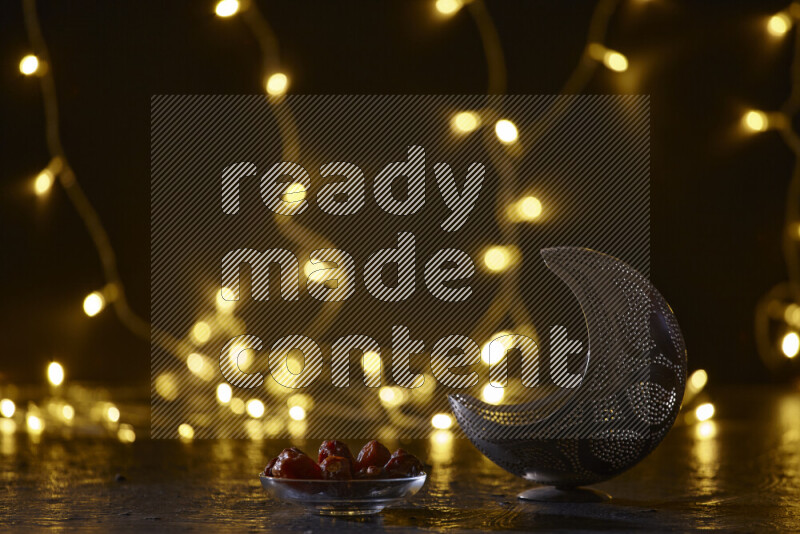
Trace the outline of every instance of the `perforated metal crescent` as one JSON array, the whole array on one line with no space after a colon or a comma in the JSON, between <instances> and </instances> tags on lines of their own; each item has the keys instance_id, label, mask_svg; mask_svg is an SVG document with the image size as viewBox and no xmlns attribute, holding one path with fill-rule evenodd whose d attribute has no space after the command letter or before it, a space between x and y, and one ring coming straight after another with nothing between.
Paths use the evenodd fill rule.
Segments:
<instances>
[{"instance_id":1,"label":"perforated metal crescent","mask_svg":"<svg viewBox=\"0 0 800 534\"><path fill-rule=\"evenodd\" d=\"M448 398L461 429L487 457L511 473L539 483L561 487L572 487L600 482L628 469L640 461L658 445L673 424L681 406L686 378L686 349L677 321L670 307L653 285L637 271L616 258L584 248L561 247L541 250L546 266L563 280L580 302L588 329L589 344L588 361L580 385L572 389L561 389L543 399L518 405L494 406L467 395L453 395Z\"/></svg>"}]
</instances>

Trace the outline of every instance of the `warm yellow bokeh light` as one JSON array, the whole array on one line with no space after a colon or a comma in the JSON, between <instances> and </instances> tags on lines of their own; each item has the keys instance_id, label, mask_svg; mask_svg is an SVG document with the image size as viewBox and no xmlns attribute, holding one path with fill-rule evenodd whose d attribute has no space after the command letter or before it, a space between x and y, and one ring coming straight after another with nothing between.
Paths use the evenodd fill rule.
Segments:
<instances>
[{"instance_id":1,"label":"warm yellow bokeh light","mask_svg":"<svg viewBox=\"0 0 800 534\"><path fill-rule=\"evenodd\" d=\"M706 439L713 438L716 434L716 424L712 421L703 421L697 425L695 431L697 438L702 439Z\"/></svg>"},{"instance_id":2,"label":"warm yellow bokeh light","mask_svg":"<svg viewBox=\"0 0 800 534\"><path fill-rule=\"evenodd\" d=\"M303 421L306 417L306 411L302 407L298 406L294 406L289 409L289 414L290 418L296 421Z\"/></svg>"},{"instance_id":3,"label":"warm yellow bokeh light","mask_svg":"<svg viewBox=\"0 0 800 534\"><path fill-rule=\"evenodd\" d=\"M515 252L511 247L503 246L494 246L487 248L483 255L483 260L485 265L490 271L497 272L501 272L507 269L513 264L515 257Z\"/></svg>"},{"instance_id":4,"label":"warm yellow bokeh light","mask_svg":"<svg viewBox=\"0 0 800 534\"><path fill-rule=\"evenodd\" d=\"M314 405L313 398L305 394L299 393L290 396L287 400L286 403L289 408L296 406L300 407L307 411L311 409Z\"/></svg>"},{"instance_id":5,"label":"warm yellow bokeh light","mask_svg":"<svg viewBox=\"0 0 800 534\"><path fill-rule=\"evenodd\" d=\"M37 416L32 414L28 414L26 418L26 424L30 433L36 434L41 433L44 429L44 421Z\"/></svg>"},{"instance_id":6,"label":"warm yellow bokeh light","mask_svg":"<svg viewBox=\"0 0 800 534\"><path fill-rule=\"evenodd\" d=\"M187 366L191 372L202 379L207 381L212 379L215 375L215 365L206 357L197 353L192 353L187 358Z\"/></svg>"},{"instance_id":7,"label":"warm yellow bokeh light","mask_svg":"<svg viewBox=\"0 0 800 534\"><path fill-rule=\"evenodd\" d=\"M512 333L508 331L501 331L494 334L488 342L484 344L481 350L481 358L484 363L488 365L495 365L501 361L505 356L507 351L513 347L513 344L510 337L506 337ZM501 338L498 342L493 344L492 341L499 338Z\"/></svg>"},{"instance_id":8,"label":"warm yellow bokeh light","mask_svg":"<svg viewBox=\"0 0 800 534\"><path fill-rule=\"evenodd\" d=\"M504 388L496 387L491 384L487 384L482 391L482 396L484 401L491 404L499 404L502 400L504 396Z\"/></svg>"},{"instance_id":9,"label":"warm yellow bokeh light","mask_svg":"<svg viewBox=\"0 0 800 534\"><path fill-rule=\"evenodd\" d=\"M367 375L380 375L381 371L382 361L380 356L377 352L369 351L365 352L362 358L362 367L364 371Z\"/></svg>"},{"instance_id":10,"label":"warm yellow bokeh light","mask_svg":"<svg viewBox=\"0 0 800 534\"><path fill-rule=\"evenodd\" d=\"M688 380L689 385L694 392L699 391L705 386L707 382L708 376L706 371L702 369L698 369L691 374Z\"/></svg>"},{"instance_id":11,"label":"warm yellow bokeh light","mask_svg":"<svg viewBox=\"0 0 800 534\"><path fill-rule=\"evenodd\" d=\"M34 55L27 55L20 60L19 68L20 72L25 75L31 75L35 73L39 68L39 62L38 58Z\"/></svg>"},{"instance_id":12,"label":"warm yellow bokeh light","mask_svg":"<svg viewBox=\"0 0 800 534\"><path fill-rule=\"evenodd\" d=\"M219 291L216 293L215 298L216 307L219 312L225 314L231 312L236 304L235 295L232 289L225 287L221 287Z\"/></svg>"},{"instance_id":13,"label":"warm yellow bokeh light","mask_svg":"<svg viewBox=\"0 0 800 534\"><path fill-rule=\"evenodd\" d=\"M528 221L537 219L542 215L542 204L535 196L527 196L518 201L516 205L516 213L519 219Z\"/></svg>"},{"instance_id":14,"label":"warm yellow bokeh light","mask_svg":"<svg viewBox=\"0 0 800 534\"><path fill-rule=\"evenodd\" d=\"M54 361L48 365L47 372L47 376L48 380L52 385L57 386L62 385L65 375L63 366L59 363Z\"/></svg>"},{"instance_id":15,"label":"warm yellow bokeh light","mask_svg":"<svg viewBox=\"0 0 800 534\"><path fill-rule=\"evenodd\" d=\"M768 20L767 27L768 32L773 35L779 37L784 35L788 32L792 25L792 20L786 13L779 13L774 15Z\"/></svg>"},{"instance_id":16,"label":"warm yellow bokeh light","mask_svg":"<svg viewBox=\"0 0 800 534\"><path fill-rule=\"evenodd\" d=\"M619 52L607 49L603 55L603 62L606 67L616 72L623 72L627 70L628 66L628 61L626 57Z\"/></svg>"},{"instance_id":17,"label":"warm yellow bokeh light","mask_svg":"<svg viewBox=\"0 0 800 534\"><path fill-rule=\"evenodd\" d=\"M706 421L712 418L714 414L715 410L713 403L704 403L697 407L695 411L696 418L700 421Z\"/></svg>"},{"instance_id":18,"label":"warm yellow bokeh light","mask_svg":"<svg viewBox=\"0 0 800 534\"><path fill-rule=\"evenodd\" d=\"M178 426L178 432L181 439L188 440L193 440L195 433L193 427L188 424L184 423Z\"/></svg>"},{"instance_id":19,"label":"warm yellow bokeh light","mask_svg":"<svg viewBox=\"0 0 800 534\"><path fill-rule=\"evenodd\" d=\"M795 332L789 332L783 336L781 345L781 349L784 355L788 358L793 358L800 353L800 336Z\"/></svg>"},{"instance_id":20,"label":"warm yellow bokeh light","mask_svg":"<svg viewBox=\"0 0 800 534\"><path fill-rule=\"evenodd\" d=\"M467 111L463 112L460 112L453 116L451 124L452 129L457 133L466 133L471 132L478 128L480 124L480 117L476 113Z\"/></svg>"},{"instance_id":21,"label":"warm yellow bokeh light","mask_svg":"<svg viewBox=\"0 0 800 534\"><path fill-rule=\"evenodd\" d=\"M220 403L225 404L231 401L232 397L232 389L228 383L222 383L217 386L216 392L217 398Z\"/></svg>"},{"instance_id":22,"label":"warm yellow bokeh light","mask_svg":"<svg viewBox=\"0 0 800 534\"><path fill-rule=\"evenodd\" d=\"M120 411L116 406L112 405L107 408L106 415L107 419L112 422L118 422L120 417Z\"/></svg>"},{"instance_id":23,"label":"warm yellow bokeh light","mask_svg":"<svg viewBox=\"0 0 800 534\"><path fill-rule=\"evenodd\" d=\"M254 418L260 418L264 415L265 411L265 407L263 403L259 400L255 399L250 399L246 404L246 410L249 415Z\"/></svg>"},{"instance_id":24,"label":"warm yellow bokeh light","mask_svg":"<svg viewBox=\"0 0 800 534\"><path fill-rule=\"evenodd\" d=\"M118 430L117 435L119 441L123 443L132 443L135 441L136 437L134 430L132 426L128 424L121 424Z\"/></svg>"},{"instance_id":25,"label":"warm yellow bokeh light","mask_svg":"<svg viewBox=\"0 0 800 534\"><path fill-rule=\"evenodd\" d=\"M284 192L282 198L284 202L293 203L300 202L306 198L307 191L304 185L298 182L295 182L288 185Z\"/></svg>"},{"instance_id":26,"label":"warm yellow bokeh light","mask_svg":"<svg viewBox=\"0 0 800 534\"><path fill-rule=\"evenodd\" d=\"M177 382L174 376L170 373L163 373L156 378L155 383L155 389L158 395L168 401L172 401L176 399L179 391Z\"/></svg>"},{"instance_id":27,"label":"warm yellow bokeh light","mask_svg":"<svg viewBox=\"0 0 800 534\"><path fill-rule=\"evenodd\" d=\"M744 126L749 130L757 132L761 132L767 130L769 123L768 117L764 112L756 110L751 110L744 115L742 121Z\"/></svg>"},{"instance_id":28,"label":"warm yellow bokeh light","mask_svg":"<svg viewBox=\"0 0 800 534\"><path fill-rule=\"evenodd\" d=\"M266 90L269 95L274 96L280 96L286 93L289 84L289 80L286 74L278 72L269 76L266 82Z\"/></svg>"},{"instance_id":29,"label":"warm yellow bokeh light","mask_svg":"<svg viewBox=\"0 0 800 534\"><path fill-rule=\"evenodd\" d=\"M448 429L453 425L453 421L450 415L443 413L438 413L433 416L431 420L431 424L434 428L439 429Z\"/></svg>"},{"instance_id":30,"label":"warm yellow bokeh light","mask_svg":"<svg viewBox=\"0 0 800 534\"><path fill-rule=\"evenodd\" d=\"M104 309L105 305L105 300L101 292L95 291L86 296L83 302L83 309L86 315L90 317L94 317Z\"/></svg>"},{"instance_id":31,"label":"warm yellow bokeh light","mask_svg":"<svg viewBox=\"0 0 800 534\"><path fill-rule=\"evenodd\" d=\"M54 176L53 172L48 169L46 169L39 173L36 177L34 181L34 190L37 196L42 196L49 192L54 182Z\"/></svg>"},{"instance_id":32,"label":"warm yellow bokeh light","mask_svg":"<svg viewBox=\"0 0 800 534\"><path fill-rule=\"evenodd\" d=\"M13 400L5 398L0 401L0 415L6 418L9 418L13 416L16 410L16 406Z\"/></svg>"},{"instance_id":33,"label":"warm yellow bokeh light","mask_svg":"<svg viewBox=\"0 0 800 534\"><path fill-rule=\"evenodd\" d=\"M440 13L444 15L451 15L457 12L463 5L463 0L436 0L435 4L436 10Z\"/></svg>"},{"instance_id":34,"label":"warm yellow bokeh light","mask_svg":"<svg viewBox=\"0 0 800 534\"><path fill-rule=\"evenodd\" d=\"M518 138L518 131L516 126L509 120L503 119L498 121L495 126L495 131L496 135L501 142L508 144L516 142Z\"/></svg>"},{"instance_id":35,"label":"warm yellow bokeh light","mask_svg":"<svg viewBox=\"0 0 800 534\"><path fill-rule=\"evenodd\" d=\"M70 405L69 404L65 404L62 408L62 415L65 420L70 421L74 419L75 412L74 408Z\"/></svg>"},{"instance_id":36,"label":"warm yellow bokeh light","mask_svg":"<svg viewBox=\"0 0 800 534\"><path fill-rule=\"evenodd\" d=\"M198 321L193 327L192 332L192 337L197 344L204 344L210 339L211 335L211 329L207 322L202 321Z\"/></svg>"},{"instance_id":37,"label":"warm yellow bokeh light","mask_svg":"<svg viewBox=\"0 0 800 534\"><path fill-rule=\"evenodd\" d=\"M382 403L389 407L396 406L403 403L404 395L401 388L389 386L380 387L379 393L379 397Z\"/></svg>"},{"instance_id":38,"label":"warm yellow bokeh light","mask_svg":"<svg viewBox=\"0 0 800 534\"><path fill-rule=\"evenodd\" d=\"M240 5L239 0L221 0L216 4L215 11L216 15L223 17L229 17L235 14L239 11Z\"/></svg>"}]
</instances>

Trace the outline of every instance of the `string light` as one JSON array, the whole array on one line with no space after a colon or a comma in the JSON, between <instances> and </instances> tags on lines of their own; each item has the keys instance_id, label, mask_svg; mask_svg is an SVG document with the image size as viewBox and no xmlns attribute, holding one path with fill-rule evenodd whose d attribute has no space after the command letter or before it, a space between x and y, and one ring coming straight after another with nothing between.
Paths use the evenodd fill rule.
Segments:
<instances>
[{"instance_id":1,"label":"string light","mask_svg":"<svg viewBox=\"0 0 800 534\"><path fill-rule=\"evenodd\" d=\"M712 418L715 412L715 406L711 403L705 403L698 406L695 411L695 415L698 421L706 421Z\"/></svg>"},{"instance_id":2,"label":"string light","mask_svg":"<svg viewBox=\"0 0 800 534\"><path fill-rule=\"evenodd\" d=\"M390 407L396 406L403 403L404 395L402 389L396 387L386 386L379 389L379 397L382 403L387 406Z\"/></svg>"},{"instance_id":3,"label":"string light","mask_svg":"<svg viewBox=\"0 0 800 534\"><path fill-rule=\"evenodd\" d=\"M216 293L215 298L217 311L223 314L231 313L237 302L234 299L234 293L230 288L222 287L219 292Z\"/></svg>"},{"instance_id":4,"label":"string light","mask_svg":"<svg viewBox=\"0 0 800 534\"><path fill-rule=\"evenodd\" d=\"M498 139L505 144L515 143L518 139L518 130L514 123L506 119L500 119L495 125L495 132Z\"/></svg>"},{"instance_id":5,"label":"string light","mask_svg":"<svg viewBox=\"0 0 800 534\"><path fill-rule=\"evenodd\" d=\"M0 401L0 415L6 418L11 418L14 414L16 410L16 406L12 399L5 398Z\"/></svg>"},{"instance_id":6,"label":"string light","mask_svg":"<svg viewBox=\"0 0 800 534\"><path fill-rule=\"evenodd\" d=\"M112 422L118 422L120 417L120 412L118 408L114 405L110 405L107 409L106 414L107 419Z\"/></svg>"},{"instance_id":7,"label":"string light","mask_svg":"<svg viewBox=\"0 0 800 534\"><path fill-rule=\"evenodd\" d=\"M195 434L194 428L190 425L186 423L179 424L178 431L179 437L183 440L189 441L193 439Z\"/></svg>"},{"instance_id":8,"label":"string light","mask_svg":"<svg viewBox=\"0 0 800 534\"><path fill-rule=\"evenodd\" d=\"M157 394L167 401L172 401L177 398L179 391L177 383L174 377L171 373L163 373L156 378L155 383L155 389Z\"/></svg>"},{"instance_id":9,"label":"string light","mask_svg":"<svg viewBox=\"0 0 800 534\"><path fill-rule=\"evenodd\" d=\"M222 404L226 404L230 402L232 398L232 388L226 383L222 383L218 385L216 390L216 394L218 401Z\"/></svg>"},{"instance_id":10,"label":"string light","mask_svg":"<svg viewBox=\"0 0 800 534\"><path fill-rule=\"evenodd\" d=\"M199 321L193 326L192 333L192 337L196 343L201 345L205 343L210 339L211 335L211 329L208 323L203 321Z\"/></svg>"},{"instance_id":11,"label":"string light","mask_svg":"<svg viewBox=\"0 0 800 534\"><path fill-rule=\"evenodd\" d=\"M490 384L486 384L482 390L482 396L483 400L490 404L499 404L503 400L504 394L504 388L497 387Z\"/></svg>"},{"instance_id":12,"label":"string light","mask_svg":"<svg viewBox=\"0 0 800 534\"><path fill-rule=\"evenodd\" d=\"M795 332L788 332L783 336L781 344L781 350L786 357L791 359L797 356L800 351L800 336Z\"/></svg>"},{"instance_id":13,"label":"string light","mask_svg":"<svg viewBox=\"0 0 800 534\"><path fill-rule=\"evenodd\" d=\"M49 192L54 182L55 177L53 173L48 168L39 173L36 177L34 181L34 190L37 196L42 196Z\"/></svg>"},{"instance_id":14,"label":"string light","mask_svg":"<svg viewBox=\"0 0 800 534\"><path fill-rule=\"evenodd\" d=\"M768 129L769 124L769 120L767 116L764 112L757 110L751 110L746 112L742 119L744 125L746 129L756 132L762 132Z\"/></svg>"},{"instance_id":15,"label":"string light","mask_svg":"<svg viewBox=\"0 0 800 534\"><path fill-rule=\"evenodd\" d=\"M47 377L49 382L54 386L58 386L62 384L65 376L64 369L60 363L53 361L48 365L47 372Z\"/></svg>"},{"instance_id":16,"label":"string light","mask_svg":"<svg viewBox=\"0 0 800 534\"><path fill-rule=\"evenodd\" d=\"M294 406L289 409L289 414L290 418L296 421L303 421L306 417L306 411L300 406Z\"/></svg>"},{"instance_id":17,"label":"string light","mask_svg":"<svg viewBox=\"0 0 800 534\"><path fill-rule=\"evenodd\" d=\"M431 424L434 428L444 430L448 429L452 427L453 421L450 415L443 413L438 413L433 416L431 420Z\"/></svg>"},{"instance_id":18,"label":"string light","mask_svg":"<svg viewBox=\"0 0 800 534\"><path fill-rule=\"evenodd\" d=\"M240 4L238 0L221 0L216 4L215 11L216 15L220 17L225 18L230 17L234 15L238 12L240 8Z\"/></svg>"},{"instance_id":19,"label":"string light","mask_svg":"<svg viewBox=\"0 0 800 534\"><path fill-rule=\"evenodd\" d=\"M286 93L289 83L288 77L283 73L278 72L269 76L266 82L266 91L271 96L281 96Z\"/></svg>"},{"instance_id":20,"label":"string light","mask_svg":"<svg viewBox=\"0 0 800 534\"><path fill-rule=\"evenodd\" d=\"M246 404L246 410L248 414L252 417L257 419L262 417L265 412L265 407L263 403L259 400L255 399L250 399Z\"/></svg>"},{"instance_id":21,"label":"string light","mask_svg":"<svg viewBox=\"0 0 800 534\"><path fill-rule=\"evenodd\" d=\"M526 196L509 205L507 209L507 215L509 219L514 222L528 222L533 221L541 217L543 208L540 200L533 196Z\"/></svg>"},{"instance_id":22,"label":"string light","mask_svg":"<svg viewBox=\"0 0 800 534\"><path fill-rule=\"evenodd\" d=\"M791 29L792 21L790 17L785 13L781 12L774 15L769 18L767 25L768 32L774 36L779 37L783 36Z\"/></svg>"},{"instance_id":23,"label":"string light","mask_svg":"<svg viewBox=\"0 0 800 534\"><path fill-rule=\"evenodd\" d=\"M436 0L435 4L436 10L440 13L444 15L452 15L459 11L463 6L463 0Z\"/></svg>"},{"instance_id":24,"label":"string light","mask_svg":"<svg viewBox=\"0 0 800 534\"><path fill-rule=\"evenodd\" d=\"M695 391L699 391L703 389L707 382L708 378L707 372L702 369L698 369L692 373L687 381L691 389Z\"/></svg>"},{"instance_id":25,"label":"string light","mask_svg":"<svg viewBox=\"0 0 800 534\"><path fill-rule=\"evenodd\" d=\"M136 440L136 435L133 427L129 424L121 424L118 430L117 435L119 441L123 443L132 443Z\"/></svg>"},{"instance_id":26,"label":"string light","mask_svg":"<svg viewBox=\"0 0 800 534\"><path fill-rule=\"evenodd\" d=\"M34 55L30 54L23 57L19 65L19 69L21 73L27 76L35 74L38 70L40 65L39 59Z\"/></svg>"},{"instance_id":27,"label":"string light","mask_svg":"<svg viewBox=\"0 0 800 534\"><path fill-rule=\"evenodd\" d=\"M85 297L83 304L83 309L86 315L90 317L93 317L100 313L105 307L105 299L101 292L95 291Z\"/></svg>"},{"instance_id":28,"label":"string light","mask_svg":"<svg viewBox=\"0 0 800 534\"><path fill-rule=\"evenodd\" d=\"M33 414L28 414L26 418L26 424L28 429L30 433L35 434L40 434L44 430L45 424L43 420L37 416Z\"/></svg>"},{"instance_id":29,"label":"string light","mask_svg":"<svg viewBox=\"0 0 800 534\"><path fill-rule=\"evenodd\" d=\"M483 346L481 352L481 360L487 365L495 365L503 360L506 354L507 350L513 347L513 344L508 336L512 333L508 331L501 331L493 335L490 341ZM491 342L495 340L499 341L495 343Z\"/></svg>"},{"instance_id":30,"label":"string light","mask_svg":"<svg viewBox=\"0 0 800 534\"><path fill-rule=\"evenodd\" d=\"M625 55L617 51L610 49L599 43L591 43L588 48L589 55L594 59L601 62L609 69L616 72L625 72L628 68L628 61Z\"/></svg>"},{"instance_id":31,"label":"string light","mask_svg":"<svg viewBox=\"0 0 800 534\"><path fill-rule=\"evenodd\" d=\"M483 255L483 260L485 265L490 271L498 273L506 270L514 263L516 255L516 250L510 246L494 246L487 248Z\"/></svg>"},{"instance_id":32,"label":"string light","mask_svg":"<svg viewBox=\"0 0 800 534\"><path fill-rule=\"evenodd\" d=\"M70 421L74 419L75 412L74 408L70 405L69 404L65 404L62 408L62 414L63 418L67 421Z\"/></svg>"},{"instance_id":33,"label":"string light","mask_svg":"<svg viewBox=\"0 0 800 534\"><path fill-rule=\"evenodd\" d=\"M473 112L466 111L464 112L460 112L454 115L451 121L451 127L454 132L461 134L472 132L480 126L480 116Z\"/></svg>"}]
</instances>

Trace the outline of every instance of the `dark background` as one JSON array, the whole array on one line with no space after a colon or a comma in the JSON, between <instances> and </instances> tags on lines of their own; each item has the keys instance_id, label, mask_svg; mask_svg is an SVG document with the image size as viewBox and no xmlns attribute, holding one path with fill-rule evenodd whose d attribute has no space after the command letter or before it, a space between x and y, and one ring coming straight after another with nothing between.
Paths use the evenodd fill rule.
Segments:
<instances>
[{"instance_id":1,"label":"dark background","mask_svg":"<svg viewBox=\"0 0 800 534\"><path fill-rule=\"evenodd\" d=\"M622 76L600 68L584 92L651 94L652 200L652 279L677 311L689 349L690 368L705 367L715 382L767 381L768 375L754 350L752 327L756 299L785 276L780 254L783 207L793 159L776 132L743 136L738 122L746 108L776 109L788 95L791 37L775 38L766 33L766 18L786 7L786 2L688 2L652 0L624 2L612 21L605 44L626 54L632 67ZM57 83L65 150L90 200L94 203L110 235L133 309L148 314L149 126L150 95L171 93L248 94L261 91L261 56L256 43L240 18L220 19L213 14L214 1L152 1L122 2L95 1L39 2L39 12ZM42 200L31 195L31 179L47 164L41 96L37 79L19 74L18 61L30 51L18 2L3 2L0 12L0 148L2 152L0 208L2 298L0 302L0 381L42 381L45 364L53 357L64 363L71 378L145 384L149 376L149 344L127 332L109 310L89 319L80 309L84 296L104 284L97 255L81 222L58 185ZM258 3L277 34L292 93L389 94L478 94L486 91L486 69L481 44L472 18L464 10L448 20L435 16L432 0L371 2L302 0ZM550 94L558 92L583 50L594 1L486 0L505 50L509 94Z\"/></svg>"}]
</instances>

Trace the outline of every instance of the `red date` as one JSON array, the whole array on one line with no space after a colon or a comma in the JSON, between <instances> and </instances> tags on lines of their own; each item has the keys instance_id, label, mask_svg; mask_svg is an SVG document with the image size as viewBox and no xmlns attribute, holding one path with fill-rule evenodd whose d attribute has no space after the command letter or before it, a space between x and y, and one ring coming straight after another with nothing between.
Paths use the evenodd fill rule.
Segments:
<instances>
[{"instance_id":1,"label":"red date","mask_svg":"<svg viewBox=\"0 0 800 534\"><path fill-rule=\"evenodd\" d=\"M280 478L295 479L322 479L322 472L319 466L309 457L304 452L294 449L285 449L278 457L271 470L272 476Z\"/></svg>"},{"instance_id":2,"label":"red date","mask_svg":"<svg viewBox=\"0 0 800 534\"><path fill-rule=\"evenodd\" d=\"M355 460L351 452L346 444L337 440L329 440L324 442L320 445L318 457L318 463L322 463L324 459L330 456L336 456L348 459L353 464Z\"/></svg>"},{"instance_id":3,"label":"red date","mask_svg":"<svg viewBox=\"0 0 800 534\"><path fill-rule=\"evenodd\" d=\"M349 480L353 478L352 475L351 464L350 460L344 457L331 455L326 457L320 464L323 475L324 478L330 480Z\"/></svg>"},{"instance_id":4,"label":"red date","mask_svg":"<svg viewBox=\"0 0 800 534\"><path fill-rule=\"evenodd\" d=\"M424 469L420 461L414 456L401 449L399 449L392 454L390 460L385 464L385 469L388 475L394 477L411 477L416 476L422 473Z\"/></svg>"},{"instance_id":5,"label":"red date","mask_svg":"<svg viewBox=\"0 0 800 534\"><path fill-rule=\"evenodd\" d=\"M356 469L360 471L372 466L382 467L391 459L391 453L386 447L376 440L368 442L359 453L357 462L356 463Z\"/></svg>"}]
</instances>

